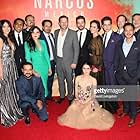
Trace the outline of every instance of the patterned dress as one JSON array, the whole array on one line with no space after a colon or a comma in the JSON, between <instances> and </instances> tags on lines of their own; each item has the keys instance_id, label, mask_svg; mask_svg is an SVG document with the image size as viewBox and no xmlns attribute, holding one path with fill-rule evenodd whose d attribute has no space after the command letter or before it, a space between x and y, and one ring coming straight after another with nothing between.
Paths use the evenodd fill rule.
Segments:
<instances>
[{"instance_id":1,"label":"patterned dress","mask_svg":"<svg viewBox=\"0 0 140 140\"><path fill-rule=\"evenodd\" d=\"M15 81L17 78L17 70L15 64L15 63L12 52L9 46L5 44L4 45L2 51L1 57L2 56L3 74L3 80L0 80L0 110L1 124L7 127L9 127L13 125L17 122L17 120L21 119L23 116L21 110L19 108L17 103L18 99L18 95L16 89Z\"/></svg>"},{"instance_id":2,"label":"patterned dress","mask_svg":"<svg viewBox=\"0 0 140 140\"><path fill-rule=\"evenodd\" d=\"M91 85L87 85L84 87L79 84L78 84L77 88L78 90L78 94L77 92L76 98L68 108L65 113L58 117L58 123L61 125L67 126L72 128L81 129L92 129L103 130L107 130L111 128L113 126L114 122L114 118L112 114L99 106L98 102L96 101L94 97L93 90L94 87Z\"/></svg>"}]
</instances>

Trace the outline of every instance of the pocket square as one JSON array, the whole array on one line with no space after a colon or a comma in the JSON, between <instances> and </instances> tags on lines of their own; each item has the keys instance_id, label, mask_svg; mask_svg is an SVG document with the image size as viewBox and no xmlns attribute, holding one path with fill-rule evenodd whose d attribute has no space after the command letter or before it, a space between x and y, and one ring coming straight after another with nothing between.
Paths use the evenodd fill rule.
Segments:
<instances>
[{"instance_id":1,"label":"pocket square","mask_svg":"<svg viewBox=\"0 0 140 140\"><path fill-rule=\"evenodd\" d=\"M111 42L112 43L116 42L112 39Z\"/></svg>"},{"instance_id":2,"label":"pocket square","mask_svg":"<svg viewBox=\"0 0 140 140\"><path fill-rule=\"evenodd\" d=\"M134 50L138 50L137 46L135 49L134 47Z\"/></svg>"}]
</instances>

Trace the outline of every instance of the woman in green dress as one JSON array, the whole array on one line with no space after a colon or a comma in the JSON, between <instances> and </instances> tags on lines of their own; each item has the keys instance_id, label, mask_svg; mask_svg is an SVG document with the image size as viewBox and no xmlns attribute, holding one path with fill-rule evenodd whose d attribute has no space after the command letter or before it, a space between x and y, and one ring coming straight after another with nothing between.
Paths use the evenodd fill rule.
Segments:
<instances>
[{"instance_id":1,"label":"woman in green dress","mask_svg":"<svg viewBox=\"0 0 140 140\"><path fill-rule=\"evenodd\" d=\"M41 31L40 31L39 27L35 26L30 30L30 34L26 42L25 43L24 47L25 49L25 57L27 62L31 62L33 66L34 71L34 75L39 76L41 77L45 91L45 96L46 98L48 94L47 85L48 75L51 75L52 71L51 73L51 68L49 56L47 49L47 48L46 44L44 40L41 40L39 39Z\"/></svg>"}]
</instances>

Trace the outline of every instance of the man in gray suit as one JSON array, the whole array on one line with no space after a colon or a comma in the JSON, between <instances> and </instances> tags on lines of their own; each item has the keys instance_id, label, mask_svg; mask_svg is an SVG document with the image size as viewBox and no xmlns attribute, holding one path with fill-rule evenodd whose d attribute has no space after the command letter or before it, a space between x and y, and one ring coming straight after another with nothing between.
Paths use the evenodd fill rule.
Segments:
<instances>
[{"instance_id":1,"label":"man in gray suit","mask_svg":"<svg viewBox=\"0 0 140 140\"><path fill-rule=\"evenodd\" d=\"M66 91L65 88L65 80L66 78L68 94L67 97L69 101L70 104L73 98L73 71L76 67L78 59L79 53L79 45L77 36L76 32L68 28L68 17L64 15L59 17L59 23L60 29L54 31L55 38L55 42L57 58L56 61L56 69L58 78L58 82L59 86L60 98L55 102L60 104L63 100L64 100Z\"/></svg>"}]
</instances>

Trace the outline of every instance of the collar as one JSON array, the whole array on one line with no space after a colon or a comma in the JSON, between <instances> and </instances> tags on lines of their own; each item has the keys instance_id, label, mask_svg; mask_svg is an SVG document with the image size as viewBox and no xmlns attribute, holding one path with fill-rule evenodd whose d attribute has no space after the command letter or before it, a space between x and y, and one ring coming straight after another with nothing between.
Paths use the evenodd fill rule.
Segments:
<instances>
[{"instance_id":1,"label":"collar","mask_svg":"<svg viewBox=\"0 0 140 140\"><path fill-rule=\"evenodd\" d=\"M88 30L85 28L82 30L78 30L78 32L86 32Z\"/></svg>"},{"instance_id":2,"label":"collar","mask_svg":"<svg viewBox=\"0 0 140 140\"><path fill-rule=\"evenodd\" d=\"M133 34L133 38L131 43L132 43L136 41L136 38ZM126 37L124 40L125 43L128 43L126 41Z\"/></svg>"}]
</instances>

